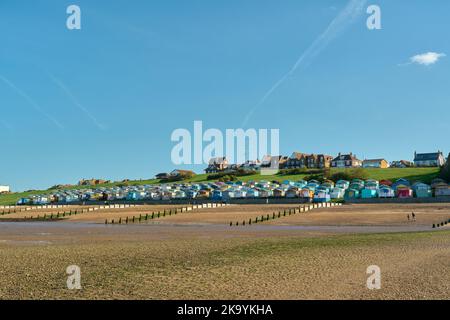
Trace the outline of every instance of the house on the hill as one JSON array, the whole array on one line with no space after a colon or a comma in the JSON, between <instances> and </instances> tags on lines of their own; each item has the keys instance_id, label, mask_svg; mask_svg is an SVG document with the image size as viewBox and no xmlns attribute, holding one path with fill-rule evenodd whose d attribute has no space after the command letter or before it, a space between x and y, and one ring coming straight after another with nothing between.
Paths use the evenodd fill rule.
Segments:
<instances>
[{"instance_id":1,"label":"house on the hill","mask_svg":"<svg viewBox=\"0 0 450 320\"><path fill-rule=\"evenodd\" d=\"M284 169L307 168L326 168L330 167L333 157L328 155L322 154L307 154L298 152L294 152L286 161L284 165Z\"/></svg>"},{"instance_id":2,"label":"house on the hill","mask_svg":"<svg viewBox=\"0 0 450 320\"><path fill-rule=\"evenodd\" d=\"M362 163L362 167L365 168L388 168L389 166L389 162L384 159L365 159Z\"/></svg>"},{"instance_id":3,"label":"house on the hill","mask_svg":"<svg viewBox=\"0 0 450 320\"><path fill-rule=\"evenodd\" d=\"M206 173L215 173L223 171L228 168L228 160L225 158L227 157L216 157L209 160L208 166L205 170Z\"/></svg>"},{"instance_id":4,"label":"house on the hill","mask_svg":"<svg viewBox=\"0 0 450 320\"><path fill-rule=\"evenodd\" d=\"M313 154L307 157L307 162L308 168L317 168L321 169L324 168L328 168L331 166L331 162L333 159L333 157L329 155L321 154Z\"/></svg>"},{"instance_id":5,"label":"house on the hill","mask_svg":"<svg viewBox=\"0 0 450 320\"><path fill-rule=\"evenodd\" d=\"M276 156L275 156L268 155L264 156L261 162L261 168L281 168L279 169L285 168L286 162L287 162L289 157L280 155Z\"/></svg>"},{"instance_id":6,"label":"house on the hill","mask_svg":"<svg viewBox=\"0 0 450 320\"><path fill-rule=\"evenodd\" d=\"M5 185L0 185L0 194L5 193L9 193L10 191L10 187Z\"/></svg>"},{"instance_id":7,"label":"house on the hill","mask_svg":"<svg viewBox=\"0 0 450 320\"><path fill-rule=\"evenodd\" d=\"M415 166L420 167L440 167L444 165L445 163L445 159L442 152L440 151L439 151L435 153L419 153L415 152L414 155L414 162Z\"/></svg>"},{"instance_id":8,"label":"house on the hill","mask_svg":"<svg viewBox=\"0 0 450 320\"><path fill-rule=\"evenodd\" d=\"M414 165L414 163L406 160L400 160L398 161L392 161L390 165L391 168L406 168L413 167Z\"/></svg>"},{"instance_id":9,"label":"house on the hill","mask_svg":"<svg viewBox=\"0 0 450 320\"><path fill-rule=\"evenodd\" d=\"M343 154L339 153L338 156L331 161L331 167L336 168L350 168L361 167L362 165L362 161L358 159L355 155L351 153L347 154Z\"/></svg>"},{"instance_id":10,"label":"house on the hill","mask_svg":"<svg viewBox=\"0 0 450 320\"><path fill-rule=\"evenodd\" d=\"M260 166L261 166L261 162L258 160L248 160L240 166L240 170L241 169L249 171L254 171L259 170Z\"/></svg>"},{"instance_id":11,"label":"house on the hill","mask_svg":"<svg viewBox=\"0 0 450 320\"><path fill-rule=\"evenodd\" d=\"M169 174L167 173L160 173L156 175L155 178L160 180L167 179L169 178Z\"/></svg>"},{"instance_id":12,"label":"house on the hill","mask_svg":"<svg viewBox=\"0 0 450 320\"><path fill-rule=\"evenodd\" d=\"M304 168L306 168L307 164L307 162L306 160L308 155L303 153L297 152L293 152L292 154L287 160L285 164L285 169Z\"/></svg>"}]
</instances>

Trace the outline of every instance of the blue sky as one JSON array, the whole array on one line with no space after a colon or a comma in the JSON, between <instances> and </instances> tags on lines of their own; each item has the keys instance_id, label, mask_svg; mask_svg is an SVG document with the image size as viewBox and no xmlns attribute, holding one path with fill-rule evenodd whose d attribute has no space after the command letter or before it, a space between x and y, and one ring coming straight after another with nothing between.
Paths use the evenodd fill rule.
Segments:
<instances>
[{"instance_id":1,"label":"blue sky","mask_svg":"<svg viewBox=\"0 0 450 320\"><path fill-rule=\"evenodd\" d=\"M287 155L294 151L334 154L353 151L361 158L411 159L414 152L449 151L450 56L442 56L435 64L425 65L410 62L411 57L429 52L450 54L450 43L448 39L450 3L444 0L422 1L367 1L362 12L352 21L342 23L322 40L321 36L349 2L336 0L308 1L289 0L167 1L74 1L40 0L30 1L2 0L0 4L0 184L9 184L15 190L45 188L58 183L75 183L82 178L131 179L152 177L156 173L173 169L170 156L175 143L170 140L171 132L178 128L192 129L194 120L202 120L205 128L240 128L244 122L247 128L280 128L280 151ZM382 30L367 30L365 8L371 4L379 4L382 14ZM82 30L66 29L66 8L73 3L81 7ZM260 101L279 79L286 75L305 51L308 57L261 104ZM204 166L187 166L200 172ZM247 114L258 105L254 113L245 121Z\"/></svg>"}]
</instances>

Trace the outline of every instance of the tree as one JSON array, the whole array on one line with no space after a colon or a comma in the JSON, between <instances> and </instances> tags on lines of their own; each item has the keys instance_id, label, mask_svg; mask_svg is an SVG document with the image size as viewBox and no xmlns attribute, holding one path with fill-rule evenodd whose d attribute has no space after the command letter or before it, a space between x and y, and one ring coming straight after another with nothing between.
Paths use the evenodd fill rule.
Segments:
<instances>
[{"instance_id":1,"label":"tree","mask_svg":"<svg viewBox=\"0 0 450 320\"><path fill-rule=\"evenodd\" d=\"M440 178L445 180L449 182L450 182L450 152L446 163L441 169L440 176Z\"/></svg>"}]
</instances>

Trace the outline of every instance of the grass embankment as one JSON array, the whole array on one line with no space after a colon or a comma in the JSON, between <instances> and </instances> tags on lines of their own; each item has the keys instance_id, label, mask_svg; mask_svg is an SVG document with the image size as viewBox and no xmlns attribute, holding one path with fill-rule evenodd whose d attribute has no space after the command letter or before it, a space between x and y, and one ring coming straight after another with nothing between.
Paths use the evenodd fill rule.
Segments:
<instances>
[{"instance_id":1,"label":"grass embankment","mask_svg":"<svg viewBox=\"0 0 450 320\"><path fill-rule=\"evenodd\" d=\"M367 172L367 178L379 180L387 179L390 180L396 180L400 178L405 178L412 181L420 181L428 183L439 175L439 168L394 168L382 169L374 168L372 169L362 169ZM279 181L288 180L297 180L304 179L311 174L283 175L279 174L273 175L264 175L257 174L238 177L239 181L258 181L263 180L270 181L275 180ZM49 190L36 190L27 192L7 194L8 195L0 195L0 205L11 205L16 203L18 199L36 194L47 194L55 192L56 188ZM126 185L148 185L161 183L159 179L150 179L148 180L138 180L128 181ZM199 174L191 178L180 182L206 182L208 175L206 174ZM113 182L115 183L102 184L101 187L110 187L123 185L126 183L120 182ZM90 186L73 186L64 189L82 189L91 188ZM344 171L346 169L331 169L332 174L336 172Z\"/></svg>"}]
</instances>

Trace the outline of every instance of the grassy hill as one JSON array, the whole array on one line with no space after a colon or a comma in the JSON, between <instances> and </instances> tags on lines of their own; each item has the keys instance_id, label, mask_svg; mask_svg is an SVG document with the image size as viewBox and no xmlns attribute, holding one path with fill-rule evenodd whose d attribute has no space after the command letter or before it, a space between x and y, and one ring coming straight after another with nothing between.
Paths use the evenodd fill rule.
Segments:
<instances>
[{"instance_id":1,"label":"grassy hill","mask_svg":"<svg viewBox=\"0 0 450 320\"><path fill-rule=\"evenodd\" d=\"M374 168L372 169L363 169L367 174L367 178L379 180L387 179L390 180L396 180L400 178L405 178L411 181L420 181L428 183L439 175L439 168L396 168L380 169ZM255 181L266 180L271 181L275 180L279 181L288 180L297 180L304 179L311 174L282 175L280 174L263 176L259 174L251 175L238 177L239 180L244 181ZM16 203L18 199L36 194L46 194L55 192L57 189L52 189L48 190L36 190L25 192L0 195L0 205L11 205ZM127 185L147 185L160 183L160 180L154 179L147 180L136 180L127 182ZM182 181L185 182L203 182L207 181L207 174L198 174L192 178ZM123 185L122 181L113 183L102 184L101 187L110 187ZM75 189L90 188L89 186L74 186L64 189ZM332 169L331 173L342 171L346 169Z\"/></svg>"}]
</instances>

